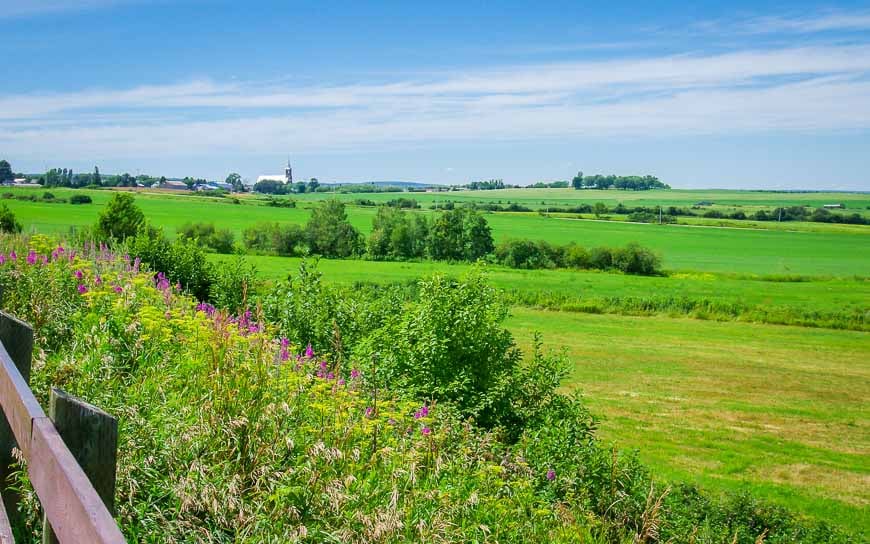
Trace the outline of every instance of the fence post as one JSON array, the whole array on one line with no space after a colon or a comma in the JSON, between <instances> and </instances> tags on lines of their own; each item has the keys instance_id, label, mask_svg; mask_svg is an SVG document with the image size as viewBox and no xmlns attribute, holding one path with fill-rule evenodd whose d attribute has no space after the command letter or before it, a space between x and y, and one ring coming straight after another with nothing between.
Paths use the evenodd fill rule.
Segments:
<instances>
[{"instance_id":1,"label":"fence post","mask_svg":"<svg viewBox=\"0 0 870 544\"><path fill-rule=\"evenodd\" d=\"M25 381L29 383L32 358L33 342L33 331L29 325L3 312L0 312L0 340L15 365ZM20 498L11 486L12 482L9 474L15 469L15 460L12 454L13 448L17 445L12 431L4 415L0 415L0 491L11 526L15 527L20 520L18 505Z\"/></svg>"},{"instance_id":2,"label":"fence post","mask_svg":"<svg viewBox=\"0 0 870 544\"><path fill-rule=\"evenodd\" d=\"M116 474L118 429L116 419L98 408L59 389L52 388L50 397L49 416L63 441L78 463L104 503L110 514L114 515L114 501ZM45 516L43 522L43 544L54 544L58 542L48 520Z\"/></svg>"}]
</instances>

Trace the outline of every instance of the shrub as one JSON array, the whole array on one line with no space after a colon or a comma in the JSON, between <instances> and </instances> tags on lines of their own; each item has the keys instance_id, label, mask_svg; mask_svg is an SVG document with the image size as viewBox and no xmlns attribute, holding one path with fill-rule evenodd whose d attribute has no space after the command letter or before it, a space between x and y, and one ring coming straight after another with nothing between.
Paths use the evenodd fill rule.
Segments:
<instances>
[{"instance_id":1,"label":"shrub","mask_svg":"<svg viewBox=\"0 0 870 544\"><path fill-rule=\"evenodd\" d=\"M53 193L49 192L45 191L47 192L44 192L41 198L47 201L56 199Z\"/></svg>"},{"instance_id":2,"label":"shrub","mask_svg":"<svg viewBox=\"0 0 870 544\"><path fill-rule=\"evenodd\" d=\"M591 268L605 270L612 268L613 264L612 249L605 247L596 247L589 250L589 261Z\"/></svg>"},{"instance_id":3,"label":"shrub","mask_svg":"<svg viewBox=\"0 0 870 544\"><path fill-rule=\"evenodd\" d=\"M135 204L135 198L128 193L114 193L104 209L100 214L96 227L95 232L101 239L122 241L137 234L145 222L144 214Z\"/></svg>"},{"instance_id":4,"label":"shrub","mask_svg":"<svg viewBox=\"0 0 870 544\"><path fill-rule=\"evenodd\" d=\"M305 233L300 225L290 224L268 223L260 223L247 228L243 232L243 243L247 249L267 253L273 253L284 256L292 256L302 252L301 248L305 241Z\"/></svg>"},{"instance_id":5,"label":"shrub","mask_svg":"<svg viewBox=\"0 0 870 544\"><path fill-rule=\"evenodd\" d=\"M650 275L658 273L660 265L660 259L651 251L642 247L636 243L630 243L626 247L616 249L612 251L612 266L625 273L631 274Z\"/></svg>"},{"instance_id":6,"label":"shrub","mask_svg":"<svg viewBox=\"0 0 870 544\"><path fill-rule=\"evenodd\" d=\"M8 207L5 203L4 205L0 205L0 232L7 233L18 233L22 231L22 226L12 211Z\"/></svg>"},{"instance_id":7,"label":"shrub","mask_svg":"<svg viewBox=\"0 0 870 544\"><path fill-rule=\"evenodd\" d=\"M178 236L183 239L192 240L200 245L208 248L217 253L226 254L232 253L234 248L234 234L228 229L216 229L213 223L187 223L178 228Z\"/></svg>"},{"instance_id":8,"label":"shrub","mask_svg":"<svg viewBox=\"0 0 870 544\"><path fill-rule=\"evenodd\" d=\"M81 194L75 194L70 197L69 203L78 205L81 204L88 204L92 203L92 199L89 195Z\"/></svg>"},{"instance_id":9,"label":"shrub","mask_svg":"<svg viewBox=\"0 0 870 544\"><path fill-rule=\"evenodd\" d=\"M452 402L465 417L472 417L484 427L509 426L513 432L518 416L511 403L513 374L519 367L521 354L514 344L511 334L501 324L507 316L507 308L479 271L472 270L458 281L439 276L419 281L419 299L398 314L389 316L384 326L365 339L355 352L356 359L374 386L395 388L420 399Z\"/></svg>"}]
</instances>

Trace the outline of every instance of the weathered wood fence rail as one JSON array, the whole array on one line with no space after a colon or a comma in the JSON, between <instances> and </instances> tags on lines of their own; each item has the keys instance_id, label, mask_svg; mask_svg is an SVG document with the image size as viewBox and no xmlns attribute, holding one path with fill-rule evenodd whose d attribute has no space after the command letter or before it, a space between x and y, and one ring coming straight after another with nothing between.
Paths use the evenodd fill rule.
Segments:
<instances>
[{"instance_id":1,"label":"weathered wood fence rail","mask_svg":"<svg viewBox=\"0 0 870 544\"><path fill-rule=\"evenodd\" d=\"M12 450L17 446L26 462L27 473L45 514L43 542L67 544L105 544L126 542L113 518L117 432L116 420L98 409L58 390L53 390L51 396L50 418L46 415L29 387L29 381L33 344L33 331L27 324L0 312L0 406L4 417L0 418L0 544L13 544L13 528L19 520L18 504L20 500L10 476L16 465Z\"/></svg>"}]
</instances>

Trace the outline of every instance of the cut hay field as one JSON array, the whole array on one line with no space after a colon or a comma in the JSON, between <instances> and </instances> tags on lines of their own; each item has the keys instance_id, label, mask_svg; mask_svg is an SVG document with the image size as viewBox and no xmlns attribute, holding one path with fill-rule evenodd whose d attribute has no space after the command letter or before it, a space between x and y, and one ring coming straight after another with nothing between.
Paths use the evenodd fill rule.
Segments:
<instances>
[{"instance_id":1,"label":"cut hay field","mask_svg":"<svg viewBox=\"0 0 870 544\"><path fill-rule=\"evenodd\" d=\"M709 489L737 490L746 489L822 519L870 533L870 386L870 337L867 333L740 323L722 323L680 319L573 314L515 308L508 324L521 346L529 348L533 331L542 331L546 345L563 347L573 363L573 372L566 386L581 389L594 413L602 415L601 434L620 445L639 448L641 458L664 477L695 482Z\"/></svg>"},{"instance_id":2,"label":"cut hay field","mask_svg":"<svg viewBox=\"0 0 870 544\"><path fill-rule=\"evenodd\" d=\"M617 246L636 241L660 253L666 269L735 273L818 275L842 276L867 275L870 268L870 227L830 230L821 225L813 231L796 232L768 229L732 229L707 226L653 225L608 221L590 221L529 214L494 213L486 215L497 241L513 238L545 240L555 244L574 242L586 246ZM244 228L263 221L304 223L310 212L307 208L318 204L309 202L294 209L267 207L249 197L237 205L226 199L146 193L137 195L137 202L152 223L166 229L170 235L185 222L209 221L235 232L238 238ZM28 231L65 233L70 227L93 224L102 206L111 195L111 191L87 191L95 201L89 205L56 204L8 199L3 201L14 211ZM351 206L348 210L350 221L364 233L369 232L376 208ZM72 191L52 190L58 198L67 197ZM42 190L15 189L39 195Z\"/></svg>"}]
</instances>

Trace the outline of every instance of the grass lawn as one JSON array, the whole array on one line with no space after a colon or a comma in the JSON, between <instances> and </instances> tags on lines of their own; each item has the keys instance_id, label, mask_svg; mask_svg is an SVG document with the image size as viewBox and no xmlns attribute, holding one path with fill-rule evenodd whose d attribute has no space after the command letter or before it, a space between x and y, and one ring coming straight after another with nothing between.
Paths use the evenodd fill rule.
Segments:
<instances>
[{"instance_id":1,"label":"grass lawn","mask_svg":"<svg viewBox=\"0 0 870 544\"><path fill-rule=\"evenodd\" d=\"M709 489L735 490L744 488L811 515L870 533L870 381L870 337L869 333L679 319L576 314L515 308L508 324L522 347L529 348L533 331L542 331L546 345L565 348L574 368L567 386L582 389L593 412L603 417L600 434L624 447L639 448L641 457L662 477L697 483Z\"/></svg>"}]
</instances>

